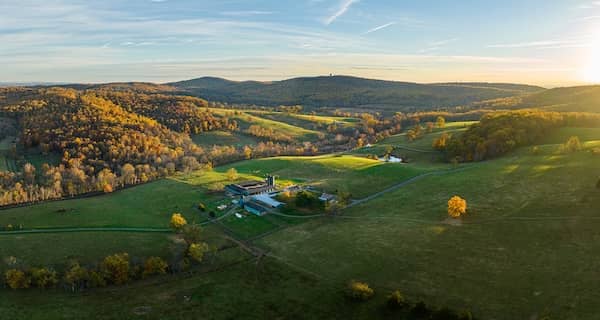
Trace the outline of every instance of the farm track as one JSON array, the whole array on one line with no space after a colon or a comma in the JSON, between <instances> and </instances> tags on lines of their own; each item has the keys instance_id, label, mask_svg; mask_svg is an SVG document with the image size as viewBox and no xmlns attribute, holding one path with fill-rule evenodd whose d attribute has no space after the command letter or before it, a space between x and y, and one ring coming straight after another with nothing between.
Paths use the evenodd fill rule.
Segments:
<instances>
[{"instance_id":1,"label":"farm track","mask_svg":"<svg viewBox=\"0 0 600 320\"><path fill-rule=\"evenodd\" d=\"M452 173L461 172L472 168L477 165L471 165L469 166L463 167L455 169L443 170L434 171L425 173L414 177L394 185L386 189L361 199L357 199L352 201L346 208L350 208L364 203L370 201L383 195L392 192L405 186L411 184L415 182L431 176L438 176Z\"/></svg>"},{"instance_id":2,"label":"farm track","mask_svg":"<svg viewBox=\"0 0 600 320\"><path fill-rule=\"evenodd\" d=\"M437 151L427 150L417 149L405 146L399 145L394 145L395 148L421 153L427 154L431 154L440 153Z\"/></svg>"}]
</instances>

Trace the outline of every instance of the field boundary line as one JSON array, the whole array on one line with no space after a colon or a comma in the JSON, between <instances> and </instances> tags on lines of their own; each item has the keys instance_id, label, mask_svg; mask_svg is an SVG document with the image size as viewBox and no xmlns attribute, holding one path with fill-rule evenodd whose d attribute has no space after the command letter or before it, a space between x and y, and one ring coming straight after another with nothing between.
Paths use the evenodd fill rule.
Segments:
<instances>
[{"instance_id":1,"label":"field boundary line","mask_svg":"<svg viewBox=\"0 0 600 320\"><path fill-rule=\"evenodd\" d=\"M173 230L166 228L156 228L114 227L92 227L88 228L82 227L84 228L58 228L36 229L21 230L7 231L0 231L0 235L6 235L29 234L41 234L64 233L92 232L121 232L144 233L171 233Z\"/></svg>"}]
</instances>

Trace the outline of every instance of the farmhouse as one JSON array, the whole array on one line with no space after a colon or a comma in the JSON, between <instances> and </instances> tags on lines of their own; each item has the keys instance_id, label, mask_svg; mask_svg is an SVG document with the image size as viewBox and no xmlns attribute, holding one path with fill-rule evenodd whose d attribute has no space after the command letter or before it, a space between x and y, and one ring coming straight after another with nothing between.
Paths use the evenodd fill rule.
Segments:
<instances>
[{"instance_id":1,"label":"farmhouse","mask_svg":"<svg viewBox=\"0 0 600 320\"><path fill-rule=\"evenodd\" d=\"M255 195L272 191L275 189L275 177L269 175L264 181L247 181L228 185L225 187L225 191L230 194L236 196L248 196Z\"/></svg>"}]
</instances>

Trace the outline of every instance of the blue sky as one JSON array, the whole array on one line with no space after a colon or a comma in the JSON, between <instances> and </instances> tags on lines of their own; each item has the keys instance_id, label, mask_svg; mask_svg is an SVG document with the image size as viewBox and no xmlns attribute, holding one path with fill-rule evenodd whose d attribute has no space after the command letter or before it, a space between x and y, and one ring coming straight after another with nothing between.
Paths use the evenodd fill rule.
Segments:
<instances>
[{"instance_id":1,"label":"blue sky","mask_svg":"<svg viewBox=\"0 0 600 320\"><path fill-rule=\"evenodd\" d=\"M86 1L72 0L0 0L0 81L9 82L45 81L72 82L145 81L164 82L204 76L218 76L236 80L271 80L333 73L394 80L424 82L459 81L493 81L529 83L550 86L568 85L600 81L600 0L508 0L500 1L478 0L298 0L292 1L260 0L252 1L230 0L211 1L173 0Z\"/></svg>"}]
</instances>

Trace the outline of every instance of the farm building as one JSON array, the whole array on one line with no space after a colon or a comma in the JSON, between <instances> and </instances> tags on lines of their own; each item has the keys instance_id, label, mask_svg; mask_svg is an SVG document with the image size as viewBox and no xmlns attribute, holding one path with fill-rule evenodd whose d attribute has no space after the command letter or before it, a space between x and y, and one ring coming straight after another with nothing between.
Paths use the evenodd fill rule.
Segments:
<instances>
[{"instance_id":1,"label":"farm building","mask_svg":"<svg viewBox=\"0 0 600 320\"><path fill-rule=\"evenodd\" d=\"M247 196L259 194L269 192L275 190L275 177L269 176L263 181L247 181L228 185L224 188L226 192L232 195L239 196Z\"/></svg>"},{"instance_id":2,"label":"farm building","mask_svg":"<svg viewBox=\"0 0 600 320\"><path fill-rule=\"evenodd\" d=\"M328 203L337 201L336 200L336 196L331 194L323 193L319 198L319 200Z\"/></svg>"},{"instance_id":3,"label":"farm building","mask_svg":"<svg viewBox=\"0 0 600 320\"><path fill-rule=\"evenodd\" d=\"M263 207L253 202L244 202L243 206L244 210L248 211L250 213L258 216L262 216L266 214L267 210Z\"/></svg>"},{"instance_id":4,"label":"farm building","mask_svg":"<svg viewBox=\"0 0 600 320\"><path fill-rule=\"evenodd\" d=\"M282 206L285 204L284 203L277 201L270 196L271 195L264 194L260 194L258 195L252 197L252 198L257 201L273 208L277 208Z\"/></svg>"}]
</instances>

